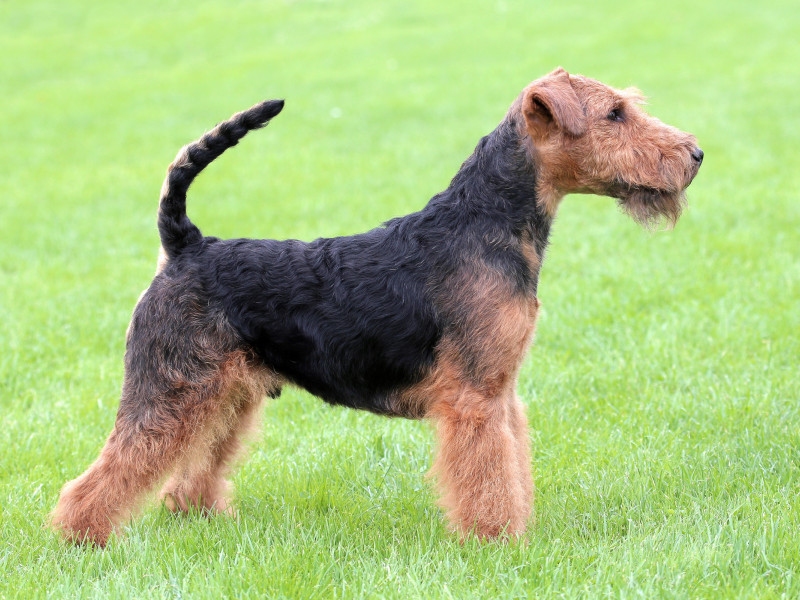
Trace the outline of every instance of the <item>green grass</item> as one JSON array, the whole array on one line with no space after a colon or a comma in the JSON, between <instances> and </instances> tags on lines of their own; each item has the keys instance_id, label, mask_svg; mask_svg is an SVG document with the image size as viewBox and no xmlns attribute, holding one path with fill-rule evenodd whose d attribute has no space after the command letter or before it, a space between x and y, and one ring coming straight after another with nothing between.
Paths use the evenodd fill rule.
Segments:
<instances>
[{"instance_id":1,"label":"green grass","mask_svg":"<svg viewBox=\"0 0 800 600\"><path fill-rule=\"evenodd\" d=\"M800 91L798 81L800 13L793 1L676 1L633 6L602 0L594 3L330 2L44 2L0 2L0 78L2 129L0 154L0 597L549 598L779 598L800 596L800 340L800 204L798 198ZM173 517L155 506L103 552L66 547L43 525L61 486L93 461L113 422L121 379L124 335L131 308L152 275L157 255L156 200L165 169L179 147L230 114L266 97L286 97L286 111L265 131L252 135L203 174L190 195L190 214L207 234L308 239L357 232L421 206L447 183L480 136L492 129L523 85L559 65L620 87L635 84L649 94L651 113L698 136L707 159L690 192L690 209L671 233L647 234L620 213L609 198L570 196L561 207L539 286L544 308L536 341L520 376L520 393L530 412L538 521L527 546L457 543L447 534L424 476L432 458L429 426L333 408L292 389L265 409L264 433L236 477L238 520Z\"/></svg>"}]
</instances>

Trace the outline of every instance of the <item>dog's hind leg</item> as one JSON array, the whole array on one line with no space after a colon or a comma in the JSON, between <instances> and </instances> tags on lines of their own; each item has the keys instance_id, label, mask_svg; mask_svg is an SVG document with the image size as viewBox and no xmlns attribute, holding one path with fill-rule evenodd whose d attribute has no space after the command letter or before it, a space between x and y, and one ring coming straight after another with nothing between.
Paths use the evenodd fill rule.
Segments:
<instances>
[{"instance_id":1,"label":"dog's hind leg","mask_svg":"<svg viewBox=\"0 0 800 600\"><path fill-rule=\"evenodd\" d=\"M227 478L235 461L243 454L243 443L245 438L256 429L263 396L260 385L249 385L244 380L241 385L235 386L226 402L226 407L215 421L207 425L204 431L198 435L161 491L160 496L169 510L187 512L195 509L210 513L221 513L233 515L233 508L231 504L231 484Z\"/></svg>"},{"instance_id":2,"label":"dog's hind leg","mask_svg":"<svg viewBox=\"0 0 800 600\"><path fill-rule=\"evenodd\" d=\"M52 524L71 540L104 545L113 529L129 519L142 499L181 464L190 464L193 451L205 455L204 461L225 464L236 441L227 439L232 429L239 428L249 403L258 403L271 384L269 377L235 336L222 315L210 308L189 282L158 276L136 307L129 331L122 396L115 426L99 457L84 474L65 486L52 516ZM216 453L215 461L207 456Z\"/></svg>"},{"instance_id":3,"label":"dog's hind leg","mask_svg":"<svg viewBox=\"0 0 800 600\"><path fill-rule=\"evenodd\" d=\"M104 546L113 529L128 520L134 513L140 501L196 447L233 412L230 405L219 400L227 397L223 392L230 380L240 359L219 364L205 377L189 381L175 381L157 397L139 394L149 386L130 381L133 375L128 373L115 426L98 458L83 475L65 485L52 516L52 523L66 537L77 542L88 542Z\"/></svg>"},{"instance_id":4,"label":"dog's hind leg","mask_svg":"<svg viewBox=\"0 0 800 600\"><path fill-rule=\"evenodd\" d=\"M79 543L92 543L104 547L113 529L129 519L142 499L179 459L191 435L182 418L160 411L140 421L119 417L98 459L81 476L65 485L52 516L52 523L66 538Z\"/></svg>"}]
</instances>

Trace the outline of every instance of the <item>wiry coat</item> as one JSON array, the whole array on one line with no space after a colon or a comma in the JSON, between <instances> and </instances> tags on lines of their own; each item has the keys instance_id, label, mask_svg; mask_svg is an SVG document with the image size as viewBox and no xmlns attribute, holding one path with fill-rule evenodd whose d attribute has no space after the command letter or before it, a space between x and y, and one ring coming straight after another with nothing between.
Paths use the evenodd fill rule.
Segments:
<instances>
[{"instance_id":1,"label":"wiry coat","mask_svg":"<svg viewBox=\"0 0 800 600\"><path fill-rule=\"evenodd\" d=\"M170 259L152 287L174 286L188 270L213 309L219 309L244 343L272 370L327 401L386 414L406 414L389 400L404 388L421 380L434 364L441 336L458 335L459 323L464 317L461 305L450 310L445 301L461 293L462 273L482 268L508 282L509 294L535 295L538 267L529 263L521 241L523 232L536 241L534 252L542 253L550 221L530 200L535 188L535 177L526 164L514 123L506 121L482 141L447 190L436 196L421 212L398 218L364 234L311 241L200 238L178 249L164 243ZM134 325L132 341L135 345L138 328Z\"/></svg>"},{"instance_id":2,"label":"wiry coat","mask_svg":"<svg viewBox=\"0 0 800 600\"><path fill-rule=\"evenodd\" d=\"M445 191L433 197L423 209L362 234L307 242L204 237L186 215L186 191L201 170L249 131L263 126L283 109L283 101L267 101L234 116L177 154L162 189L158 222L163 251L157 275L136 306L128 334L122 397L115 426L101 455L87 472L65 486L52 520L68 537L104 545L114 526L125 521L145 492L167 477L161 495L172 510L230 511L227 474L243 433L250 428L263 396L279 396L282 385L296 384L328 402L388 415L432 418L440 441L434 469L443 492L441 501L454 528L484 537L523 533L530 515L533 492L527 422L515 389L518 369L532 338L539 309L537 282L555 208L563 195L572 191L612 194L638 219L647 222L658 216L674 222L683 204L683 191L696 173L703 156L692 137L644 116L625 93L559 69L525 89L498 127L480 141Z\"/></svg>"}]
</instances>

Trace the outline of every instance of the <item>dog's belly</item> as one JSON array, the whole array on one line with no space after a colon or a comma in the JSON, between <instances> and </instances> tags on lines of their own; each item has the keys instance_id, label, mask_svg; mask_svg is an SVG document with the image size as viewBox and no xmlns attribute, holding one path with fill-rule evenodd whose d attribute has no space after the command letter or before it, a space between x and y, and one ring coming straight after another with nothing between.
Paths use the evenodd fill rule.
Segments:
<instances>
[{"instance_id":1,"label":"dog's belly","mask_svg":"<svg viewBox=\"0 0 800 600\"><path fill-rule=\"evenodd\" d=\"M418 381L434 362L434 350L441 335L432 303L427 298L424 275L416 270L407 253L399 257L382 229L357 236L312 241L228 240L208 243L202 257L204 281L210 296L221 305L230 323L245 342L253 348L265 364L298 385L329 402L384 413L393 413L389 395Z\"/></svg>"}]
</instances>

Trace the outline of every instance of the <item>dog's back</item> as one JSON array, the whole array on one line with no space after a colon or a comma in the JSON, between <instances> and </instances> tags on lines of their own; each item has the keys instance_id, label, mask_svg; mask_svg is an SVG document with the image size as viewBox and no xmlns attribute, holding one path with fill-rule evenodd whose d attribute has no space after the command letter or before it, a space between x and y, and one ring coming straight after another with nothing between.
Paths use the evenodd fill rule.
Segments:
<instances>
[{"instance_id":1,"label":"dog's back","mask_svg":"<svg viewBox=\"0 0 800 600\"><path fill-rule=\"evenodd\" d=\"M429 271L423 270L424 250L403 237L394 225L354 236L316 240L312 242L240 239L220 240L209 238L184 250L161 274L168 279L188 270L196 274L211 306L218 306L242 340L257 353L266 366L284 375L290 381L329 402L381 413L393 412L387 397L394 391L417 382L434 362L434 349L442 333L428 288Z\"/></svg>"}]
</instances>

